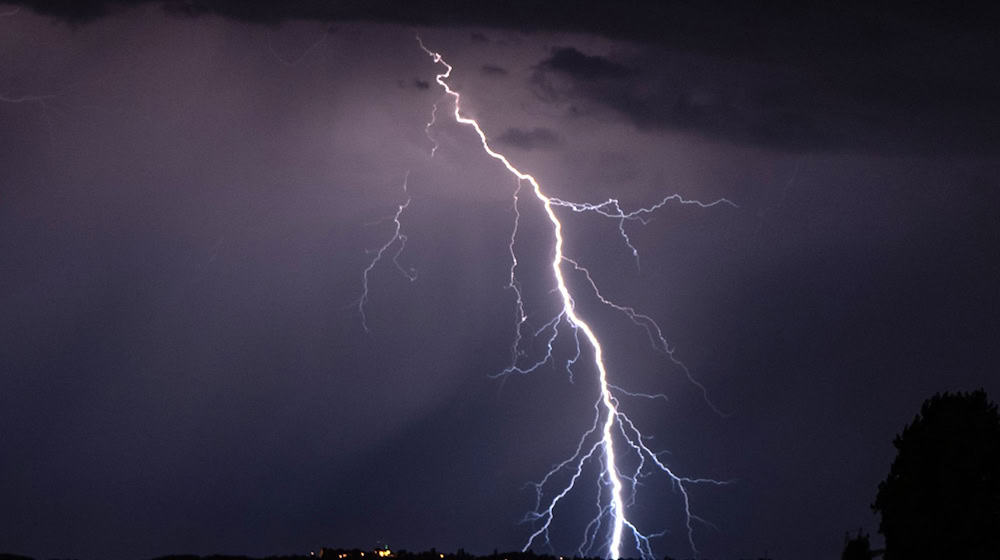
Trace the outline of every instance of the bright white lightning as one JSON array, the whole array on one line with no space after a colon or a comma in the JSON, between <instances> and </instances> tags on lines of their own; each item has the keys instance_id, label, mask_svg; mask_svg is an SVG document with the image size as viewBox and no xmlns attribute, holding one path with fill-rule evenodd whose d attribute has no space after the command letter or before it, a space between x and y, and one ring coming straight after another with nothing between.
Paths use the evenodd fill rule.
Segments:
<instances>
[{"instance_id":1,"label":"bright white lightning","mask_svg":"<svg viewBox=\"0 0 1000 560\"><path fill-rule=\"evenodd\" d=\"M630 212L625 212L617 199L610 199L602 203L596 204L565 201L554 197L550 199L552 204L569 208L578 213L587 212L594 212L603 216L618 220L619 234L635 259L637 268L639 265L639 254L637 248L633 246L625 228L626 221L638 221L644 225L648 224L648 216L664 206L669 202L676 202L682 204L691 204L706 208L722 204L729 205L735 207L734 203L724 198L709 203L686 199L678 194L674 194L665 197L655 205Z\"/></svg>"},{"instance_id":2,"label":"bright white lightning","mask_svg":"<svg viewBox=\"0 0 1000 560\"><path fill-rule=\"evenodd\" d=\"M583 275L600 301L625 315L634 323L645 329L655 347L667 355L708 398L706 389L694 379L687 367L675 357L660 328L653 319L629 307L616 304L602 296L588 270L564 255L563 227L554 210L558 207L568 208L575 212L592 212L618 221L620 235L638 263L638 252L625 231L625 220L647 223L648 215L672 201L684 204L694 204L705 208L721 204L736 205L725 199L705 203L675 195L668 196L654 206L626 212L615 198L598 204L572 202L548 196L533 176L518 169L502 154L492 149L485 133L476 120L463 116L460 107L461 95L446 83L453 69L440 54L427 48L418 37L421 48L437 63L446 69L434 79L454 101L454 117L457 122L471 127L477 134L484 152L501 163L519 182L514 194L514 227L510 240L511 265L508 286L516 295L517 326L512 351L512 364L499 375L531 372L552 359L553 344L559 334L559 326L565 322L573 330L577 345L576 355L565 364L572 376L571 367L581 355L579 333L583 334L592 351L600 388L593 424L582 436L573 455L555 466L536 485L536 507L524 520L542 523L523 546L526 551L538 538L548 542L550 527L557 505L574 487L586 464L601 450L603 459L598 487L598 512L585 529L579 553L584 554L593 547L604 518L610 516L611 526L607 554L612 559L620 558L624 532L627 528L633 537L636 550L645 558L653 558L650 539L663 533L644 534L628 519L623 494L628 482L629 504L634 502L638 484L647 460L668 476L683 497L689 543L695 554L692 520L704 521L692 513L686 485L700 483L727 484L723 481L677 476L643 441L643 436L630 419L620 410L613 392L634 397L666 399L665 395L629 392L609 382L601 343L591 326L576 313L574 300L564 276L563 267L567 264ZM551 267L556 287L562 302L562 309L554 318L535 331L535 337L548 332L547 355L529 366L518 366L522 328L527 319L519 285L515 274L518 264L514 248L520 216L518 205L523 181L531 185L532 192L542 205L552 227L554 242ZM615 438L616 430L638 458L638 465L632 473L620 473L616 459ZM571 472L569 482L547 502L543 504L545 489L552 478L565 469ZM430 134L430 129L437 121L437 103L425 131L434 144L431 155L437 150L438 144ZM586 442L597 432L601 435L589 448ZM605 504L604 485L610 487Z\"/></svg>"}]
</instances>

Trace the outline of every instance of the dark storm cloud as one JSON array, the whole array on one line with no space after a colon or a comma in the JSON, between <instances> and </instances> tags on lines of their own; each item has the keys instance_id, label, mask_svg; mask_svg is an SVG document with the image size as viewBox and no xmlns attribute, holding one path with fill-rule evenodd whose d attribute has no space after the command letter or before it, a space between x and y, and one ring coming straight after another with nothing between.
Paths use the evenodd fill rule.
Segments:
<instances>
[{"instance_id":1,"label":"dark storm cloud","mask_svg":"<svg viewBox=\"0 0 1000 560\"><path fill-rule=\"evenodd\" d=\"M479 32L474 32L470 34L470 40L475 43L486 43L490 40L483 34Z\"/></svg>"},{"instance_id":2,"label":"dark storm cloud","mask_svg":"<svg viewBox=\"0 0 1000 560\"><path fill-rule=\"evenodd\" d=\"M245 21L274 24L289 20L368 21L426 25L474 25L530 31L548 30L588 32L645 45L646 51L627 64L568 48L558 49L540 65L540 72L558 72L580 82L572 94L621 113L641 128L683 130L722 140L798 152L835 151L896 153L995 153L999 151L1000 85L994 78L999 49L994 31L998 18L997 7L923 8L905 4L839 5L809 2L751 7L732 2L634 4L609 10L586 9L566 0L539 4L522 0L502 3L443 5L431 1L342 3L308 0L282 3L226 0L163 0L155 2L172 14L193 16L211 14ZM86 22L150 0L104 0L58 1L25 0L13 3L73 22ZM695 68L676 68L669 60L687 56ZM469 36L474 43L487 37L477 31ZM587 82L615 78L615 84Z\"/></svg>"},{"instance_id":3,"label":"dark storm cloud","mask_svg":"<svg viewBox=\"0 0 1000 560\"><path fill-rule=\"evenodd\" d=\"M419 79L414 79L413 83L416 88L423 90L429 89L430 85L431 84L427 81Z\"/></svg>"},{"instance_id":4,"label":"dark storm cloud","mask_svg":"<svg viewBox=\"0 0 1000 560\"><path fill-rule=\"evenodd\" d=\"M496 65L490 64L486 64L481 66L481 70L482 74L492 76L506 76L508 73L508 71L502 67Z\"/></svg>"},{"instance_id":5,"label":"dark storm cloud","mask_svg":"<svg viewBox=\"0 0 1000 560\"><path fill-rule=\"evenodd\" d=\"M423 25L474 25L530 31L546 30L594 33L613 38L723 56L738 54L755 59L855 59L878 52L880 48L907 43L950 52L976 46L996 46L993 36L999 9L986 3L973 7L916 6L911 3L892 2L844 4L817 2L781 3L749 6L741 2L717 0L696 3L678 2L638 2L607 9L603 6L588 7L572 0L554 0L540 4L532 0L511 0L501 3L442 3L429 0L416 0L405 3L382 1L344 3L313 0L274 2L263 0L18 0L7 3L26 6L37 12L77 22L93 20L132 5L159 4L171 13L192 15L213 14L244 21L274 24L290 20L361 20ZM474 42L488 39L482 32L474 32L469 36Z\"/></svg>"},{"instance_id":6,"label":"dark storm cloud","mask_svg":"<svg viewBox=\"0 0 1000 560\"><path fill-rule=\"evenodd\" d=\"M531 129L510 128L496 138L497 142L526 150L541 149L550 149L559 145L561 141L559 136L553 131L549 129L540 127L536 127Z\"/></svg>"},{"instance_id":7,"label":"dark storm cloud","mask_svg":"<svg viewBox=\"0 0 1000 560\"><path fill-rule=\"evenodd\" d=\"M728 142L756 145L794 152L848 151L887 154L928 153L996 153L1000 148L1000 135L995 131L1000 112L994 100L1000 97L1000 85L992 81L956 75L941 67L937 75L906 67L901 59L892 55L874 55L868 64L849 65L834 70L769 62L753 63L697 54L680 53L652 45L623 63L603 57L585 54L572 48L559 48L537 65L532 84L545 100L576 102L574 109L580 113L579 102L591 105L591 109L610 108L640 128L687 131Z\"/></svg>"},{"instance_id":8,"label":"dark storm cloud","mask_svg":"<svg viewBox=\"0 0 1000 560\"><path fill-rule=\"evenodd\" d=\"M627 77L633 73L630 69L601 56L587 55L572 47L562 47L554 49L550 58L546 59L539 65L540 69L562 73L578 80L589 80L618 79Z\"/></svg>"}]
</instances>

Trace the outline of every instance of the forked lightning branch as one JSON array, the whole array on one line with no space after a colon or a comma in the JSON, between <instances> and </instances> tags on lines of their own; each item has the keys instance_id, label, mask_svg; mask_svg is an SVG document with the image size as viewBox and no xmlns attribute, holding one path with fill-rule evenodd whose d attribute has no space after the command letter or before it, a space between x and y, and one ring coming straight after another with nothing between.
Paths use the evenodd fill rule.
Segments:
<instances>
[{"instance_id":1,"label":"forked lightning branch","mask_svg":"<svg viewBox=\"0 0 1000 560\"><path fill-rule=\"evenodd\" d=\"M575 300L589 296L620 313L646 332L654 348L667 356L703 394L714 411L722 413L709 401L706 389L696 381L667 342L659 325L649 316L604 297L587 269L565 253L563 227L557 211L588 213L616 221L624 245L637 260L638 254L627 233L626 224L633 222L644 224L652 213L670 203L697 205L704 208L734 204L725 198L706 203L673 194L648 207L627 212L615 198L599 203L577 203L550 196L533 176L515 167L505 155L494 150L479 123L461 113L461 95L448 84L453 69L438 52L432 51L418 38L419 46L443 70L434 77L453 107L452 118L473 131L485 155L499 162L519 183L513 194L515 217L509 246L510 274L508 286L516 296L516 326L511 363L497 375L525 374L554 361L553 347L560 336L571 336L577 351L564 365L568 372L589 371L596 376L599 392L595 395L593 421L582 433L571 456L559 462L533 485L536 492L534 509L524 517L533 527L522 549L551 545L550 532L568 494L589 491L594 495L592 518L581 530L578 555L599 554L612 559L639 554L642 558L655 559L651 540L666 533L666 527L641 527L629 517L629 509L635 502L641 478L657 472L668 479L680 495L688 544L693 554L698 553L694 535L695 523L709 523L694 512L689 493L690 484L724 485L729 482L679 474L662 460L663 452L652 451L645 443L646 437L622 409L620 397L666 398L662 395L631 392L622 388L623 383L608 371L600 338L594 328L577 312ZM540 206L552 227L551 272L559 312L539 329L528 330L527 313L517 279L518 264L515 243L518 235L520 194L526 184L530 189L531 199ZM404 248L406 237L401 231L402 214L410 203L409 195L392 216L394 235L375 252L363 274L363 293L357 304L366 331L365 305L368 300L368 276L388 253L397 269L413 281L414 271L402 268L395 259ZM523 364L521 345L533 337L541 337L548 352ZM577 275L590 290L589 294L574 293L567 283L567 275ZM584 482L589 464L596 464L597 486ZM438 118L438 105L434 105L426 128L429 138ZM431 157L439 147L434 141Z\"/></svg>"}]
</instances>

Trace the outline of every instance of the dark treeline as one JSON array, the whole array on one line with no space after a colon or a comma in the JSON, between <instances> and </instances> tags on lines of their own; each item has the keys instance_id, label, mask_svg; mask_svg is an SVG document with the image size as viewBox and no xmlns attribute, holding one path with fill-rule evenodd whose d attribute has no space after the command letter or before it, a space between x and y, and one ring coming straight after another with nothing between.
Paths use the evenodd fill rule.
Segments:
<instances>
[{"instance_id":1,"label":"dark treeline","mask_svg":"<svg viewBox=\"0 0 1000 560\"><path fill-rule=\"evenodd\" d=\"M983 389L968 393L939 393L926 400L912 422L904 427L893 441L897 454L886 479L879 484L872 510L880 516L879 531L886 541L883 549L872 549L868 536L860 530L855 538L846 537L841 560L868 560L880 556L887 560L1000 560L1000 410Z\"/></svg>"}]
</instances>

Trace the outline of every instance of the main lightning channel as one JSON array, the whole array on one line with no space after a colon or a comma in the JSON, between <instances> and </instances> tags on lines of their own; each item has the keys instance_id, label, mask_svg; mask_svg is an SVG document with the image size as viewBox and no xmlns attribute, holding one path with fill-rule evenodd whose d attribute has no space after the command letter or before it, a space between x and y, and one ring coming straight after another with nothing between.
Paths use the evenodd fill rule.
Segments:
<instances>
[{"instance_id":1,"label":"main lightning channel","mask_svg":"<svg viewBox=\"0 0 1000 560\"><path fill-rule=\"evenodd\" d=\"M562 226L553 209L553 200L544 193L539 183L533 176L518 169L504 156L491 148L484 132L476 120L462 116L460 109L460 94L450 88L446 80L452 72L452 66L443 60L440 54L430 50L418 39L421 47L435 62L444 65L446 72L436 75L435 81L454 99L454 116L457 122L472 127L479 137L484 151L491 157L499 161L517 178L530 184L533 192L542 204L552 225L555 238L554 255L551 264L557 288L563 303L563 313L571 325L583 332L594 353L594 362L598 370L601 390L601 400L607 414L603 425L602 436L606 473L611 483L611 512L613 523L609 550L611 558L619 558L623 531L625 525L624 504L622 497L623 484L617 471L614 444L612 435L618 413L608 380L602 347L592 328L576 312L572 296L566 284L562 270L564 260Z\"/></svg>"},{"instance_id":2,"label":"main lightning channel","mask_svg":"<svg viewBox=\"0 0 1000 560\"><path fill-rule=\"evenodd\" d=\"M453 114L457 123L471 127L476 132L485 153L502 164L518 181L514 195L514 228L510 240L511 269L508 287L514 291L517 301L517 327L512 353L514 362L500 374L529 373L552 359L553 343L564 320L573 330L577 345L576 355L565 365L572 377L571 366L581 357L579 333L582 332L593 353L593 362L598 374L600 395L594 404L594 422L582 436L573 455L550 470L540 482L534 484L536 491L536 507L524 520L541 522L541 526L532 533L523 549L527 551L538 538L549 544L549 530L556 505L570 492L583 473L584 465L602 450L602 460L598 488L598 513L586 527L579 553L583 554L592 548L605 516L610 517L611 523L607 552L609 559L620 559L623 536L627 528L643 558L654 558L649 540L664 533L644 534L626 517L626 505L634 503L640 476L647 464L667 475L683 498L688 540L692 552L698 554L693 538L692 521L709 523L692 513L686 484L725 484L729 482L676 475L643 441L644 437L631 420L618 407L618 400L615 394L651 399L666 399L666 395L631 392L610 382L604 360L604 350L593 328L576 312L574 299L565 279L563 267L582 274L600 302L627 316L632 322L646 330L654 347L665 353L703 393L706 401L715 411L725 415L710 402L705 387L695 380L686 366L678 360L653 319L628 307L611 302L601 294L588 270L564 253L563 227L554 208L567 208L577 213L592 212L618 221L620 234L638 262L638 253L624 229L625 222L634 220L646 224L648 215L670 202L695 205L706 208L721 204L737 206L725 198L709 203L685 199L679 195L668 196L654 206L626 213L616 199L597 204L571 202L547 195L533 176L518 169L506 157L491 147L484 131L476 120L463 116L460 105L461 95L447 84L453 68L439 53L429 50L418 36L420 48L445 70L435 76L435 81L454 102ZM535 332L535 336L550 330L547 355L529 367L517 366L521 327L527 319L515 271L518 264L514 248L520 214L517 207L523 182L530 184L533 194L542 205L552 228L554 243L551 270L563 306L557 315ZM615 446L615 432L627 445L626 453L634 453L639 459L635 471L619 472ZM542 499L546 484L564 468L571 471L570 481L543 506ZM432 158L439 145L429 130L437 121L438 103L434 103L431 120L424 129L433 144ZM399 236L399 217L407 202L396 213L397 236L381 249L365 274ZM586 443L596 432L601 436L592 444ZM629 495L628 501L623 497L627 483ZM605 487L609 487L607 498L603 498ZM364 296L359 304L363 312Z\"/></svg>"}]
</instances>

